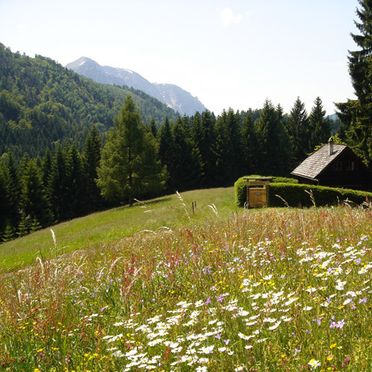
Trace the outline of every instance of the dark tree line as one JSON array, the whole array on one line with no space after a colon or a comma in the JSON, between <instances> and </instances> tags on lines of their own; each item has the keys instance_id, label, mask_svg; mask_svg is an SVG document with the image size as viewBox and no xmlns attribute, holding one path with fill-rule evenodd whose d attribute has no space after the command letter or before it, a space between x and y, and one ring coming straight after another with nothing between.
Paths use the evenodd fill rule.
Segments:
<instances>
[{"instance_id":1,"label":"dark tree line","mask_svg":"<svg viewBox=\"0 0 372 372\"><path fill-rule=\"evenodd\" d=\"M16 164L11 153L4 153L0 159L0 234L3 241L9 240L55 223L64 220L89 213L101 208L104 202L95 181L97 177L97 169L100 160L101 140L97 129L93 128L87 138L83 149L80 153L74 145L66 147L58 146L53 153L49 152L42 158L32 158L24 157Z\"/></svg>"},{"instance_id":2,"label":"dark tree line","mask_svg":"<svg viewBox=\"0 0 372 372\"><path fill-rule=\"evenodd\" d=\"M69 219L120 203L132 203L135 198L144 198L166 193L191 189L231 185L238 177L248 174L277 175L287 175L291 169L318 145L326 142L330 134L329 122L325 115L320 98L317 98L309 116L301 100L297 99L290 113L284 114L282 108L266 101L261 110L236 111L230 109L217 116L208 111L189 117L179 117L175 120L166 120L158 127L153 120L149 125L144 125L132 100L128 98L108 135L102 150L102 139L96 127L91 130L81 151L75 145L63 146L57 145L54 151L46 153L43 157L33 158L24 157L17 161L10 151L0 157L0 237L5 241L60 221Z\"/></svg>"},{"instance_id":3,"label":"dark tree line","mask_svg":"<svg viewBox=\"0 0 372 372\"><path fill-rule=\"evenodd\" d=\"M343 126L340 134L342 138L364 161L371 169L372 165L372 0L359 0L360 7L356 12L358 19L355 23L360 33L351 35L358 49L349 52L349 71L351 79L357 99L350 99L346 102L336 104L339 110L338 114L343 124Z\"/></svg>"}]
</instances>

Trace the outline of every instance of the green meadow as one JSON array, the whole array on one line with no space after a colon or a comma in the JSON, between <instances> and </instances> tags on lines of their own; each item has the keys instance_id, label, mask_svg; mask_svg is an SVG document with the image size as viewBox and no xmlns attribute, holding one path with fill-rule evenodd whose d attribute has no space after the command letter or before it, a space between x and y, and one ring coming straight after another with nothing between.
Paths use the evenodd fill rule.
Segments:
<instances>
[{"instance_id":1,"label":"green meadow","mask_svg":"<svg viewBox=\"0 0 372 372\"><path fill-rule=\"evenodd\" d=\"M0 290L0 368L11 371L139 371L143 370L188 371L290 371L312 370L335 371L341 370L360 371L372 370L371 269L371 231L372 209L344 206L329 208L270 208L258 210L235 210L232 188L195 191L157 199L147 203L139 203L132 208L123 207L99 213L54 226L55 245L49 228L1 246L2 269L7 272L2 274Z\"/></svg>"},{"instance_id":2,"label":"green meadow","mask_svg":"<svg viewBox=\"0 0 372 372\"><path fill-rule=\"evenodd\" d=\"M159 198L144 202L139 201L132 207L125 206L91 214L82 218L78 218L52 226L58 244L54 246L50 228L43 229L32 234L0 245L0 272L8 271L28 265L33 263L37 257L49 258L76 250L102 246L108 243L122 239L142 230L155 230L169 227L171 228L185 224L191 224L201 220L207 220L215 215L212 204L218 205L218 212L221 217L226 216L235 210L233 188L219 188L203 190L191 191L182 193L181 200L176 194ZM192 209L192 202L196 203L196 207Z\"/></svg>"}]
</instances>

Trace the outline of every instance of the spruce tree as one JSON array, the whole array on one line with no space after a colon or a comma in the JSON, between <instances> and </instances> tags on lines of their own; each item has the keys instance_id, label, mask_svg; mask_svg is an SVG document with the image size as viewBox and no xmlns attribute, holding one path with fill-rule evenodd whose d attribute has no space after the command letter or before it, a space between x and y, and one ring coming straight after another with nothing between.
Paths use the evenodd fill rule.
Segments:
<instances>
[{"instance_id":1,"label":"spruce tree","mask_svg":"<svg viewBox=\"0 0 372 372\"><path fill-rule=\"evenodd\" d=\"M287 147L288 143L285 133L282 121L282 110L280 106L276 109L270 101L267 99L258 119L255 124L257 140L257 148L255 153L259 162L257 171L262 174L269 175L282 175L287 169L287 160L285 148Z\"/></svg>"},{"instance_id":2,"label":"spruce tree","mask_svg":"<svg viewBox=\"0 0 372 372\"><path fill-rule=\"evenodd\" d=\"M224 111L223 112L216 122L216 150L215 148L217 173L220 178L220 184L225 185L231 185L242 173L242 166L241 162L242 156L241 138L240 134L241 132L239 115L234 113L233 109L229 109L228 112Z\"/></svg>"},{"instance_id":3,"label":"spruce tree","mask_svg":"<svg viewBox=\"0 0 372 372\"><path fill-rule=\"evenodd\" d=\"M216 139L215 128L215 124L216 120L214 115L208 111L204 111L202 114L196 113L192 120L192 134L191 138L195 151L199 152L200 158L201 186L206 187L215 185L218 179L216 172L215 165L216 161L214 152Z\"/></svg>"},{"instance_id":4,"label":"spruce tree","mask_svg":"<svg viewBox=\"0 0 372 372\"><path fill-rule=\"evenodd\" d=\"M292 162L292 166L297 165L299 162L304 160L310 150L308 139L309 133L308 120L308 116L305 107L304 103L298 97L295 102L293 108L292 108L288 118L287 128L291 143Z\"/></svg>"},{"instance_id":5,"label":"spruce tree","mask_svg":"<svg viewBox=\"0 0 372 372\"><path fill-rule=\"evenodd\" d=\"M36 164L36 160L29 160L24 170L22 177L21 208L24 219L27 218L27 229L29 226L29 222L35 218L42 226L46 226L52 222L52 217L50 208L46 196L43 184L41 171Z\"/></svg>"},{"instance_id":6,"label":"spruce tree","mask_svg":"<svg viewBox=\"0 0 372 372\"><path fill-rule=\"evenodd\" d=\"M101 155L101 139L98 131L96 127L93 127L90 132L87 138L84 148L83 156L84 162L85 184L85 211L89 212L100 208L102 204L102 200L99 189L96 183L97 177L98 179L97 169L99 166Z\"/></svg>"},{"instance_id":7,"label":"spruce tree","mask_svg":"<svg viewBox=\"0 0 372 372\"><path fill-rule=\"evenodd\" d=\"M309 128L310 132L309 139L309 147L311 151L318 145L326 143L331 134L330 131L330 125L329 120L325 118L326 112L323 108L322 102L319 96L314 100L314 105L311 112L309 116Z\"/></svg>"},{"instance_id":8,"label":"spruce tree","mask_svg":"<svg viewBox=\"0 0 372 372\"><path fill-rule=\"evenodd\" d=\"M20 183L19 176L13 157L12 153L7 153L3 155L2 162L3 175L2 176L6 202L5 200L6 209L8 210L5 211L7 223L14 228L18 225L20 216Z\"/></svg>"},{"instance_id":9,"label":"spruce tree","mask_svg":"<svg viewBox=\"0 0 372 372\"><path fill-rule=\"evenodd\" d=\"M86 184L86 179L84 176L82 163L80 155L77 150L75 146L71 146L67 154L68 173L67 174L67 186L69 194L68 217L72 218L73 217L80 216L85 213Z\"/></svg>"},{"instance_id":10,"label":"spruce tree","mask_svg":"<svg viewBox=\"0 0 372 372\"><path fill-rule=\"evenodd\" d=\"M159 157L162 165L165 166L169 176L168 179L166 189L167 191L172 192L176 191L176 188L174 180L175 178L175 164L174 160L175 152L175 146L173 132L168 118L166 118L165 121L158 131L159 153Z\"/></svg>"},{"instance_id":11,"label":"spruce tree","mask_svg":"<svg viewBox=\"0 0 372 372\"><path fill-rule=\"evenodd\" d=\"M101 190L101 193L109 202L120 203L128 202L131 206L135 198L139 198L148 193L151 193L155 188L160 189L162 186L159 174L162 170L159 163L155 157L156 149L153 142L149 140L145 134L146 132L131 96L127 96L124 105L116 119L114 127L110 132L106 143L103 148L101 161L98 170L98 177L97 184ZM153 163L149 165L149 153L154 154L153 159Z\"/></svg>"},{"instance_id":12,"label":"spruce tree","mask_svg":"<svg viewBox=\"0 0 372 372\"><path fill-rule=\"evenodd\" d=\"M63 150L61 146L58 146L57 150L52 160L50 176L49 175L48 182L47 193L49 202L52 209L53 215L56 222L69 218L71 218L70 211L70 196L71 196L69 188L69 169L66 159L66 150Z\"/></svg>"},{"instance_id":13,"label":"spruce tree","mask_svg":"<svg viewBox=\"0 0 372 372\"><path fill-rule=\"evenodd\" d=\"M360 33L351 35L358 49L349 52L349 71L350 75L357 99L337 104L339 110L338 115L344 125L345 140L350 147L359 155L364 159L365 163L371 166L372 162L372 126L371 122L372 114L372 14L372 0L359 0L360 7L357 11L357 15L360 20L355 23Z\"/></svg>"},{"instance_id":14,"label":"spruce tree","mask_svg":"<svg viewBox=\"0 0 372 372\"><path fill-rule=\"evenodd\" d=\"M244 118L241 131L242 143L242 152L243 156L242 161L244 165L244 173L248 175L249 174L253 174L257 172L257 139L255 131L253 117L250 110Z\"/></svg>"},{"instance_id":15,"label":"spruce tree","mask_svg":"<svg viewBox=\"0 0 372 372\"><path fill-rule=\"evenodd\" d=\"M187 125L189 124L185 122L185 119L178 118L176 123L173 128L174 148L172 172L173 182L176 190L188 190L200 186L201 178L201 159L199 151L197 147L193 146L192 140L188 134L188 130Z\"/></svg>"}]
</instances>

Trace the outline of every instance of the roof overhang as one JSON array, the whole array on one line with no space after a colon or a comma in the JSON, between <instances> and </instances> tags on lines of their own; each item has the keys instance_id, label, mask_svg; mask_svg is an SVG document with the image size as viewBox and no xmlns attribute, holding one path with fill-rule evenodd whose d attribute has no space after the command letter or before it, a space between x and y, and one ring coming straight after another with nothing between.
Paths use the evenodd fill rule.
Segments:
<instances>
[{"instance_id":1,"label":"roof overhang","mask_svg":"<svg viewBox=\"0 0 372 372\"><path fill-rule=\"evenodd\" d=\"M318 182L320 181L316 178L313 178L305 175L293 172L290 173L290 174L295 176L307 179Z\"/></svg>"}]
</instances>

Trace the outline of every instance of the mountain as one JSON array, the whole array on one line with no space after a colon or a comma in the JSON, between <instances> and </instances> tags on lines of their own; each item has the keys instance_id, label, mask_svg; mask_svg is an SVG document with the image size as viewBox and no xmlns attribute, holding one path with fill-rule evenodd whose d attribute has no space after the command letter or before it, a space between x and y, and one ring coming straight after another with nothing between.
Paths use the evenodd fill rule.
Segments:
<instances>
[{"instance_id":1,"label":"mountain","mask_svg":"<svg viewBox=\"0 0 372 372\"><path fill-rule=\"evenodd\" d=\"M39 154L53 147L56 143L73 142L78 144L83 142L86 134L93 125L97 125L102 132L112 126L113 120L123 103L126 96L131 94L141 113L142 118L147 124L152 119L158 122L164 121L166 117L175 119L176 113L164 104L141 91L131 88L106 85L99 84L81 76L48 58L40 56L33 58L13 52L0 43L0 155L10 149L20 155L27 153L32 156Z\"/></svg>"},{"instance_id":2,"label":"mountain","mask_svg":"<svg viewBox=\"0 0 372 372\"><path fill-rule=\"evenodd\" d=\"M188 92L177 86L172 84L158 84L150 82L139 74L133 71L126 69L100 65L91 59L86 57L82 57L77 60L67 65L67 68L93 80L100 83L118 85L120 86L125 85L142 91L164 103L169 107L173 109L182 115L192 115L198 112L202 112L206 110L205 106L195 97Z\"/></svg>"}]
</instances>

